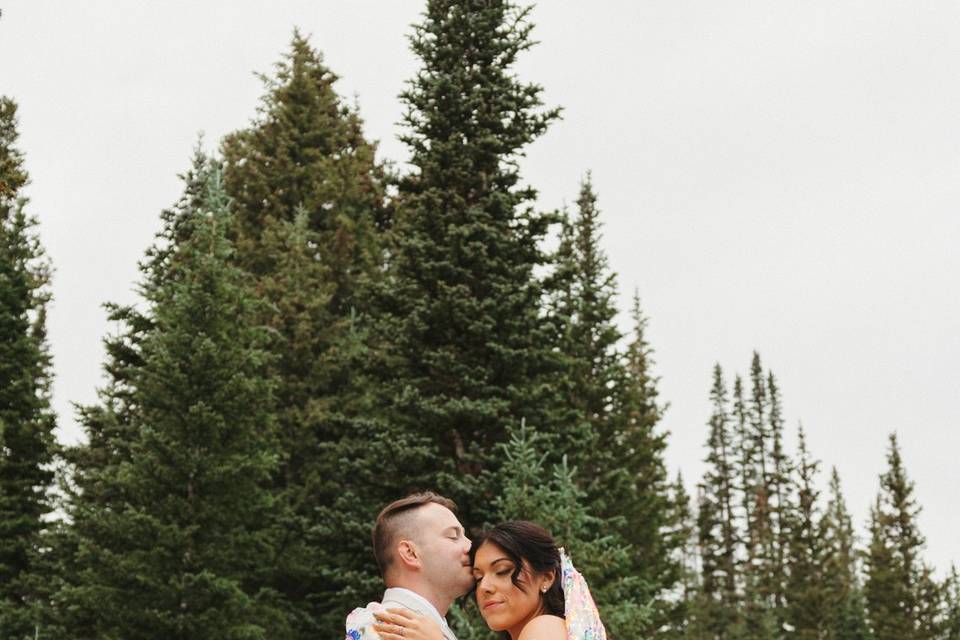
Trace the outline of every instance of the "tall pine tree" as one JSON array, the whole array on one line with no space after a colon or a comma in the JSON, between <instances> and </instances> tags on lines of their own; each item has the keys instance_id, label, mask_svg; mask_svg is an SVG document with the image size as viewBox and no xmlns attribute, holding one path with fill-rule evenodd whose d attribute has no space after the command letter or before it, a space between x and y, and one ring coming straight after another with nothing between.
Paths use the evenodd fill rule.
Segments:
<instances>
[{"instance_id":1,"label":"tall pine tree","mask_svg":"<svg viewBox=\"0 0 960 640\"><path fill-rule=\"evenodd\" d=\"M828 606L826 614L826 637L832 640L866 640L869 636L862 587L859 576L859 551L856 546L856 538L851 518L842 491L838 472L834 467L829 484L829 497L821 525L824 554L822 571Z\"/></svg>"},{"instance_id":2,"label":"tall pine tree","mask_svg":"<svg viewBox=\"0 0 960 640\"><path fill-rule=\"evenodd\" d=\"M943 627L943 636L944 640L956 640L960 639L960 575L957 570L955 565L951 565L950 571L944 584L945 617Z\"/></svg>"},{"instance_id":3,"label":"tall pine tree","mask_svg":"<svg viewBox=\"0 0 960 640\"><path fill-rule=\"evenodd\" d=\"M4 637L18 639L35 636L43 607L43 589L54 577L44 559L46 519L53 507L48 492L53 480L52 465L56 450L54 433L55 417L50 407L51 361L46 341L46 310L50 297L50 267L37 236L37 220L25 212L27 201L22 191L28 182L22 151L18 150L17 107L13 100L0 96L0 628Z\"/></svg>"},{"instance_id":4,"label":"tall pine tree","mask_svg":"<svg viewBox=\"0 0 960 640\"><path fill-rule=\"evenodd\" d=\"M870 541L866 556L866 580L865 591L871 628L877 640L927 640L930 636L924 613L925 597L924 588L930 577L920 554L925 543L917 524L919 509L914 496L914 486L907 476L896 435L891 433L887 459L888 468L880 477L880 490L870 516Z\"/></svg>"},{"instance_id":5,"label":"tall pine tree","mask_svg":"<svg viewBox=\"0 0 960 640\"><path fill-rule=\"evenodd\" d=\"M362 413L358 372L363 360L363 341L354 321L364 303L358 300L358 292L381 273L383 264L383 232L389 225L389 211L384 204L386 177L375 159L375 146L364 138L360 117L333 90L337 78L301 33L295 31L289 50L272 75L262 75L266 90L252 124L227 136L222 144L225 189L232 198L236 221L232 233L236 246L235 262L254 276L259 293L268 301L262 321L276 333L274 341L279 461L273 484L280 517L274 532L280 551L270 583L287 598L294 637L303 639L334 634L342 622L341 602L329 600L340 588L331 568L344 559L337 552L345 528L357 520L338 504L345 492L333 472L350 453L340 448L363 438L349 423L349 417Z\"/></svg>"},{"instance_id":6,"label":"tall pine tree","mask_svg":"<svg viewBox=\"0 0 960 640\"><path fill-rule=\"evenodd\" d=\"M730 413L727 388L720 365L716 364L713 371L713 380L710 396L712 407L707 445L706 469L700 488L698 511L698 537L701 559L701 591L697 604L695 635L701 638L725 638L733 634L739 623L738 547L739 535L734 513L735 501L734 489L736 484L733 440L731 436Z\"/></svg>"},{"instance_id":7,"label":"tall pine tree","mask_svg":"<svg viewBox=\"0 0 960 640\"><path fill-rule=\"evenodd\" d=\"M322 57L298 31L294 32L289 51L271 75L261 74L266 90L252 124L227 136L222 143L225 189L234 202L236 221L233 228L240 263L255 275L269 275L275 270L278 253L267 238L275 222L293 222L301 211L307 218L306 227L316 233L315 255L328 267L327 277L334 285L331 303L337 311L349 310L362 277L380 267L379 229L389 224L383 204L385 184L383 171L375 161L375 145L365 139L357 110L345 105L332 86L339 78L323 64Z\"/></svg>"},{"instance_id":8,"label":"tall pine tree","mask_svg":"<svg viewBox=\"0 0 960 640\"><path fill-rule=\"evenodd\" d=\"M608 452L613 453L612 466L619 468L628 481L614 512L625 516L628 524L623 536L635 548L635 561L632 570L651 587L650 597L665 605L664 596L674 589L680 577L680 566L675 553L684 543L684 538L671 535L670 530L676 526L676 506L672 502L664 457L667 444L667 433L659 424L666 407L659 399L658 378L654 373L653 351L647 338L647 318L642 311L638 294L634 292L631 309L632 331L623 356L624 377L616 387L612 416L616 428L605 446ZM655 621L659 626L663 620L658 617Z\"/></svg>"},{"instance_id":9,"label":"tall pine tree","mask_svg":"<svg viewBox=\"0 0 960 640\"><path fill-rule=\"evenodd\" d=\"M589 426L590 444L570 456L580 470L578 475L596 515L624 524L617 533L632 546L631 562L622 573L639 577L650 590L645 600L658 600L658 614L651 623L660 627L672 606L665 597L678 581L680 569L675 552L683 542L670 534L672 511L665 462L666 435L657 428L664 409L658 398L657 379L653 373L653 353L646 336L647 321L642 312L638 296L634 295L632 313L633 333L623 353L618 346L624 337L616 326L616 280L601 244L602 221L589 172L581 185L575 218L564 225L557 266L560 300L555 313L563 329L557 348L566 360L565 373L558 381L564 391L564 404ZM653 628L636 630L640 633L651 632Z\"/></svg>"},{"instance_id":10,"label":"tall pine tree","mask_svg":"<svg viewBox=\"0 0 960 640\"><path fill-rule=\"evenodd\" d=\"M262 587L276 551L268 533L273 511L269 480L276 463L272 409L274 383L269 373L268 331L256 325L258 302L246 275L231 264L233 250L227 236L231 221L216 165L203 167L200 206L173 220L180 234L166 226L160 238L179 235L182 240L162 253L165 281L143 289L152 326L139 343L140 366L130 370L129 388L133 405L137 407L127 433L129 454L98 470L97 492L88 503L84 493L77 495L71 509L79 558L75 577L59 596L73 637L174 638L265 638L289 633L273 592Z\"/></svg>"},{"instance_id":11,"label":"tall pine tree","mask_svg":"<svg viewBox=\"0 0 960 640\"><path fill-rule=\"evenodd\" d=\"M807 448L805 435L801 426L798 438L796 481L796 509L787 515L790 525L786 548L787 561L789 572L785 592L785 620L790 624L791 636L804 640L817 640L826 636L829 620L827 613L829 592L824 588L825 551L816 483L819 462L813 459Z\"/></svg>"},{"instance_id":12,"label":"tall pine tree","mask_svg":"<svg viewBox=\"0 0 960 640\"><path fill-rule=\"evenodd\" d=\"M541 109L540 86L521 82L512 71L518 55L531 46L528 11L504 0L487 1L431 0L410 41L422 67L401 97L406 106L404 141L409 145L414 172L402 181L391 262L385 278L372 297L374 357L370 369L380 387L383 420L421 447L420 465L403 469L404 487L433 486L457 499L465 521L476 523L492 519L492 498L500 492L502 462L494 447L506 438L506 425L524 419L553 437L566 426L551 419L557 396L548 375L557 371L557 359L551 348L552 330L541 313L543 290L533 270L547 261L539 245L552 218L532 211L533 190L522 185L517 163L526 146L543 133L558 111ZM550 446L569 449L569 441L555 436Z\"/></svg>"}]
</instances>

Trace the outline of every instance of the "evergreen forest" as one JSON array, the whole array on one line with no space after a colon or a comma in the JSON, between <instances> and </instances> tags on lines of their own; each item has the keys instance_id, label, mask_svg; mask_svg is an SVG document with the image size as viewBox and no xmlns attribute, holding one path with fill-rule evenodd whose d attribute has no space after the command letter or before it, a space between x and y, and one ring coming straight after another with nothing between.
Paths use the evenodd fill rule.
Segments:
<instances>
[{"instance_id":1,"label":"evergreen forest","mask_svg":"<svg viewBox=\"0 0 960 640\"><path fill-rule=\"evenodd\" d=\"M694 480L668 474L659 381L640 296L633 293L628 333L619 329L618 284L604 251L602 212L587 166L570 210L538 211L535 189L523 179L519 159L560 115L560 105L544 104L541 86L520 80L514 65L534 43L530 8L507 0L429 0L409 39L420 68L400 96L409 167L401 171L379 158L355 106L335 92L336 72L297 30L270 75L249 125L224 137L211 152L201 144L185 156L181 197L159 214L160 230L139 264L138 305L105 304L116 331L105 337L105 377L96 402L76 409L85 438L71 447L57 442L51 399L52 365L45 330L52 266L39 240L39 222L23 192L29 180L14 97L0 97L0 639L5 640L307 640L341 637L345 615L383 592L370 545L370 528L381 506L412 491L430 489L453 498L469 531L514 517L541 522L571 553L593 590L611 638L702 640L960 640L960 574L925 562L914 487L893 433L865 537L856 535L838 469L825 469L783 417L783 389L756 352L742 373L714 366L709 415L703 415L705 475ZM468 597L451 610L450 622L461 640L493 639Z\"/></svg>"}]
</instances>

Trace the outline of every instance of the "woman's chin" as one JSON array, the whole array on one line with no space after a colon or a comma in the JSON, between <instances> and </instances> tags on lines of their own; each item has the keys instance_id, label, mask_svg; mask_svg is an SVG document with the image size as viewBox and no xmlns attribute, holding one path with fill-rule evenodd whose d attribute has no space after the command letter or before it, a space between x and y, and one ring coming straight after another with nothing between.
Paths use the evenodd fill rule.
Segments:
<instances>
[{"instance_id":1,"label":"woman's chin","mask_svg":"<svg viewBox=\"0 0 960 640\"><path fill-rule=\"evenodd\" d=\"M483 615L485 622L491 630L497 632L505 630L507 627L496 615L488 617Z\"/></svg>"}]
</instances>

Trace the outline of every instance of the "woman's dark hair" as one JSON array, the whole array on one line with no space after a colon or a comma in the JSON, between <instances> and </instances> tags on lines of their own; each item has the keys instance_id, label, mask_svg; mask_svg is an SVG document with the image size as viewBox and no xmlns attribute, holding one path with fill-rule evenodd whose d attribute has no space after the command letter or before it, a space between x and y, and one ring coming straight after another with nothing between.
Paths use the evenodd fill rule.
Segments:
<instances>
[{"instance_id":1,"label":"woman's dark hair","mask_svg":"<svg viewBox=\"0 0 960 640\"><path fill-rule=\"evenodd\" d=\"M493 543L502 549L515 566L511 579L514 585L523 591L527 591L519 582L519 575L524 567L523 560L527 561L532 572L536 574L554 574L553 584L542 596L544 613L564 617L564 596L562 588L561 563L559 550L552 536L543 527L528 521L509 521L497 525L475 538L470 550L470 562L474 563L477 550L486 542Z\"/></svg>"}]
</instances>

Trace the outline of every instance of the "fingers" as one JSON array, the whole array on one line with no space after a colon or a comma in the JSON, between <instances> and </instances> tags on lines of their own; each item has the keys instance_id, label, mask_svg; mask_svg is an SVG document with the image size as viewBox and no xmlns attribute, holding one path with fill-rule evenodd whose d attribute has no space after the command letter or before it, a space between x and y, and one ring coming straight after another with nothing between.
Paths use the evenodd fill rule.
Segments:
<instances>
[{"instance_id":1,"label":"fingers","mask_svg":"<svg viewBox=\"0 0 960 640\"><path fill-rule=\"evenodd\" d=\"M443 640L443 634L438 624L425 615L402 609L391 609L384 611L373 612L378 622L372 627L384 640Z\"/></svg>"},{"instance_id":2,"label":"fingers","mask_svg":"<svg viewBox=\"0 0 960 640\"><path fill-rule=\"evenodd\" d=\"M418 617L423 617L422 614L417 614L414 612L406 609L398 608L391 608L386 610L388 614L398 615L405 618L412 620L416 619Z\"/></svg>"},{"instance_id":3,"label":"fingers","mask_svg":"<svg viewBox=\"0 0 960 640\"><path fill-rule=\"evenodd\" d=\"M405 630L402 626L391 624L374 624L373 628L381 637L384 640L399 640L405 637Z\"/></svg>"},{"instance_id":4,"label":"fingers","mask_svg":"<svg viewBox=\"0 0 960 640\"><path fill-rule=\"evenodd\" d=\"M403 610L391 610L387 612L375 612L374 615L377 620L395 625L404 626L409 626L413 623L417 622L417 619L411 615L409 615L405 612L399 613Z\"/></svg>"}]
</instances>

